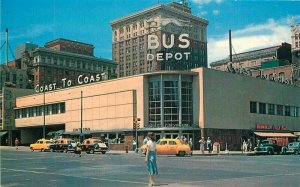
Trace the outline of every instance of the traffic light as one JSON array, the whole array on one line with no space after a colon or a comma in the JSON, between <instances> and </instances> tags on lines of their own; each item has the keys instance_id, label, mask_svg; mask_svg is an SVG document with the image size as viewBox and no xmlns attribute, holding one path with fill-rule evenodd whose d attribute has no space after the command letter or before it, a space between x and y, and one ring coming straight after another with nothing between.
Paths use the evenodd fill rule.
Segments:
<instances>
[{"instance_id":1,"label":"traffic light","mask_svg":"<svg viewBox=\"0 0 300 187\"><path fill-rule=\"evenodd\" d=\"M136 123L134 121L133 125L133 129L136 129Z\"/></svg>"},{"instance_id":2,"label":"traffic light","mask_svg":"<svg viewBox=\"0 0 300 187\"><path fill-rule=\"evenodd\" d=\"M136 125L137 130L138 129L140 128L140 124L138 122Z\"/></svg>"}]
</instances>

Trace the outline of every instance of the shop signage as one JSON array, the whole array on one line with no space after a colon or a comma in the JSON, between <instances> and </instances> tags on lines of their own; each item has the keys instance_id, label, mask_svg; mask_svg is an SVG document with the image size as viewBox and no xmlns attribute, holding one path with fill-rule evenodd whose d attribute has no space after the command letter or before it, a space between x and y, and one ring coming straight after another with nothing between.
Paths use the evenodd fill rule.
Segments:
<instances>
[{"instance_id":1,"label":"shop signage","mask_svg":"<svg viewBox=\"0 0 300 187\"><path fill-rule=\"evenodd\" d=\"M73 84L72 80L66 78L62 78L64 79L61 79L61 84L59 85L63 85L59 88L57 87L57 83L52 83L44 85L39 85L38 83L35 87L35 90L37 93L51 91L58 89L63 88L71 87ZM86 75L79 75L77 78L77 85L81 85L90 83L95 82L101 81L101 75L99 74L95 74L97 75L84 76Z\"/></svg>"},{"instance_id":2,"label":"shop signage","mask_svg":"<svg viewBox=\"0 0 300 187\"><path fill-rule=\"evenodd\" d=\"M279 125L278 126L274 125L257 124L256 123L256 128L254 129L259 130L287 130L287 128L285 126Z\"/></svg>"},{"instance_id":3,"label":"shop signage","mask_svg":"<svg viewBox=\"0 0 300 187\"><path fill-rule=\"evenodd\" d=\"M82 128L82 130L83 132L90 131L90 128ZM75 128L74 127L73 132L80 132L80 128Z\"/></svg>"},{"instance_id":4,"label":"shop signage","mask_svg":"<svg viewBox=\"0 0 300 187\"><path fill-rule=\"evenodd\" d=\"M160 41L158 36L154 34L150 34L149 36L148 34L148 49L150 50L154 50L158 49L161 45L162 48L167 49L170 51L175 51L174 49L178 48L183 49L187 49L190 45L190 41L188 40L189 34L183 34L179 35L178 40L178 46L175 46L175 39L174 34L171 34L169 39L171 40L167 41L168 40L166 34L162 34L162 44L158 43ZM147 55L147 60L150 61L156 59L156 61L160 61L172 59L179 60L189 60L190 52L188 51L186 52L179 52L175 53L167 52L160 52L155 54L149 53Z\"/></svg>"}]
</instances>

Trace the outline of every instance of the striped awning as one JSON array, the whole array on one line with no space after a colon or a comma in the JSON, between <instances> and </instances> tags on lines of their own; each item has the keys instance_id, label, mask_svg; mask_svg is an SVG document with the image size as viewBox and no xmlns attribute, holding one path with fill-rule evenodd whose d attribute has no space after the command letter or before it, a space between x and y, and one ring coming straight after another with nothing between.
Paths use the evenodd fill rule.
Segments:
<instances>
[{"instance_id":1,"label":"striped awning","mask_svg":"<svg viewBox=\"0 0 300 187\"><path fill-rule=\"evenodd\" d=\"M262 132L254 132L254 134L255 134L262 137L296 137L294 134L290 133L276 133Z\"/></svg>"}]
</instances>

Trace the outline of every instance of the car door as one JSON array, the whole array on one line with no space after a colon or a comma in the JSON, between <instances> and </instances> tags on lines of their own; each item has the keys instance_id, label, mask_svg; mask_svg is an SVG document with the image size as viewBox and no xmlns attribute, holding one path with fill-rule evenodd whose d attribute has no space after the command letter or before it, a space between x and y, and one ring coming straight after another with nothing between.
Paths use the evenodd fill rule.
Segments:
<instances>
[{"instance_id":1,"label":"car door","mask_svg":"<svg viewBox=\"0 0 300 187\"><path fill-rule=\"evenodd\" d=\"M177 145L176 141L172 140L169 140L168 145L168 154L175 155L173 154L177 154Z\"/></svg>"},{"instance_id":2,"label":"car door","mask_svg":"<svg viewBox=\"0 0 300 187\"><path fill-rule=\"evenodd\" d=\"M162 140L159 142L160 143L156 145L156 148L157 154L163 155L166 154L167 144L167 140Z\"/></svg>"}]
</instances>

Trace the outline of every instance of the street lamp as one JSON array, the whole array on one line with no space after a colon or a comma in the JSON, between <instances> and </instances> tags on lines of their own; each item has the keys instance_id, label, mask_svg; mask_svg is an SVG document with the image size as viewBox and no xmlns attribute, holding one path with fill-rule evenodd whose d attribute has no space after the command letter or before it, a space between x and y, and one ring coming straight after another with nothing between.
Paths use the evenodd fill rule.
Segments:
<instances>
[{"instance_id":1,"label":"street lamp","mask_svg":"<svg viewBox=\"0 0 300 187\"><path fill-rule=\"evenodd\" d=\"M81 114L80 128L80 135L79 140L81 144L83 140L83 134L82 130L83 126L83 100L82 102L83 98L83 91L81 91L81 95L80 99L81 103L81 112L80 116Z\"/></svg>"},{"instance_id":2,"label":"street lamp","mask_svg":"<svg viewBox=\"0 0 300 187\"><path fill-rule=\"evenodd\" d=\"M46 112L45 107L46 107L45 104L45 89L44 91L45 87L45 66L43 69L43 136L44 140L46 136L46 132L45 121L46 121L45 118L45 110Z\"/></svg>"}]
</instances>

